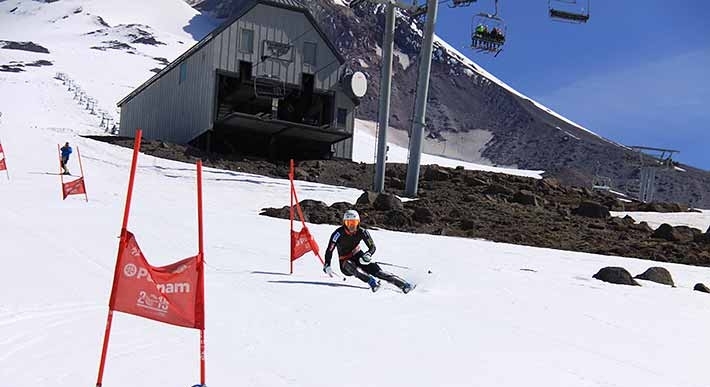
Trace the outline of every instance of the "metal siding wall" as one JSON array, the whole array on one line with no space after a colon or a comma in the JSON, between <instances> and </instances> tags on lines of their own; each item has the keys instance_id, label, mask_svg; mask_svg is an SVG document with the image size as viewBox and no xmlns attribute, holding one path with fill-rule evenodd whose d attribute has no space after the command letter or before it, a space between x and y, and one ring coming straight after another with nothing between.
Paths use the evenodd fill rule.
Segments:
<instances>
[{"instance_id":1,"label":"metal siding wall","mask_svg":"<svg viewBox=\"0 0 710 387\"><path fill-rule=\"evenodd\" d=\"M336 127L337 123L337 108L344 108L348 110L345 129L348 133L354 133L354 121L355 113L354 115L355 105L352 100L345 95L338 86L335 96L335 106L333 110L333 116L331 120L331 126ZM334 156L351 160L352 158L353 144L352 137L351 139L344 140L336 144L336 155Z\"/></svg>"},{"instance_id":2,"label":"metal siding wall","mask_svg":"<svg viewBox=\"0 0 710 387\"><path fill-rule=\"evenodd\" d=\"M338 73L339 63L327 44L317 32L306 16L302 13L290 10L259 4L233 24L232 28L248 28L254 30L254 55L245 54L237 50L235 64L240 60L253 62L253 75L271 74L276 72L290 84L300 86L302 73L313 73L317 71L315 78L315 89L329 90L338 84ZM292 62L288 66L280 65L276 61L268 60L262 63L260 58L264 40L268 40L292 44L293 48ZM313 42L317 44L316 67L303 64L303 42ZM322 66L331 63L326 69ZM230 71L238 72L238 68ZM236 40L235 47L240 43ZM221 69L229 70L226 66Z\"/></svg>"},{"instance_id":3,"label":"metal siding wall","mask_svg":"<svg viewBox=\"0 0 710 387\"><path fill-rule=\"evenodd\" d=\"M172 69L144 90L122 106L120 135L133 136L136 128L142 128L145 139L162 139L173 142L182 143L189 141L212 127L213 98L214 94L214 70L211 58L214 58L203 48L184 60L187 66L187 79L179 84L180 64Z\"/></svg>"}]
</instances>

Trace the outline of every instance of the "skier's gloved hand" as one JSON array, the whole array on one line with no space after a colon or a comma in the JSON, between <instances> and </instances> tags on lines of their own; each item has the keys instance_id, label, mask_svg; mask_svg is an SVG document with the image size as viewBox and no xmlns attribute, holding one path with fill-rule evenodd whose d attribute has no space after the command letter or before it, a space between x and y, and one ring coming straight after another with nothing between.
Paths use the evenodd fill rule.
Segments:
<instances>
[{"instance_id":1,"label":"skier's gloved hand","mask_svg":"<svg viewBox=\"0 0 710 387\"><path fill-rule=\"evenodd\" d=\"M333 277L333 272L330 265L326 263L323 268L323 272L329 276L329 277Z\"/></svg>"},{"instance_id":2,"label":"skier's gloved hand","mask_svg":"<svg viewBox=\"0 0 710 387\"><path fill-rule=\"evenodd\" d=\"M362 255L359 260L362 265L367 265L371 263L372 259L372 257L370 253L368 252Z\"/></svg>"}]
</instances>

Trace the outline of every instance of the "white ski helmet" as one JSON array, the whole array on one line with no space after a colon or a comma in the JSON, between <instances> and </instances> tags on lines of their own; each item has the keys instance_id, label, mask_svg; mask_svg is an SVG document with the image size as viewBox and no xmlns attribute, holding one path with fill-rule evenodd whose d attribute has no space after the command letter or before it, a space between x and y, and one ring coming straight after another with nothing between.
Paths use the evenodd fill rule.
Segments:
<instances>
[{"instance_id":1,"label":"white ski helmet","mask_svg":"<svg viewBox=\"0 0 710 387\"><path fill-rule=\"evenodd\" d=\"M348 210L344 213L343 218L343 223L346 228L353 230L359 225L360 221L360 217L357 211L355 210Z\"/></svg>"}]
</instances>

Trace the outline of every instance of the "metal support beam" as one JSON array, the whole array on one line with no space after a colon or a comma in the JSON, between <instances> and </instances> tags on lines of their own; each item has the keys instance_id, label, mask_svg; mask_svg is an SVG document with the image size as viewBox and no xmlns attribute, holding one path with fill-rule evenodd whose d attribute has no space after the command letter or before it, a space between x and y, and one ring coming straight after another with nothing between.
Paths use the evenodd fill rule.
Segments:
<instances>
[{"instance_id":1,"label":"metal support beam","mask_svg":"<svg viewBox=\"0 0 710 387\"><path fill-rule=\"evenodd\" d=\"M410 133L409 152L409 156L406 181L405 186L405 195L411 197L417 197L417 192L422 146L425 125L426 109L433 45L433 38L438 8L438 0L427 0L427 9L425 29L423 35L423 40L420 54L420 58L415 105L415 115Z\"/></svg>"},{"instance_id":2,"label":"metal support beam","mask_svg":"<svg viewBox=\"0 0 710 387\"><path fill-rule=\"evenodd\" d=\"M389 123L390 109L390 102L392 75L393 49L394 43L395 19L395 6L391 3L386 5L386 14L385 33L383 38L382 51L382 58L380 88L380 97L378 113L378 127L377 154L376 170L374 184L374 191L379 193L384 192L385 173L386 167L387 139L387 132Z\"/></svg>"}]
</instances>

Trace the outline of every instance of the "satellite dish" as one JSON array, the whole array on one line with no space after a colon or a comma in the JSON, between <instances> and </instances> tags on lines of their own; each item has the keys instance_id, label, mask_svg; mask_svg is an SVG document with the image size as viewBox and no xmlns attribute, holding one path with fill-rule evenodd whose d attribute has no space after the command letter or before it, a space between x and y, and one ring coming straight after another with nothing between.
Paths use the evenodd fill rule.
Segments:
<instances>
[{"instance_id":1,"label":"satellite dish","mask_svg":"<svg viewBox=\"0 0 710 387\"><path fill-rule=\"evenodd\" d=\"M346 89L348 89L351 94L357 98L362 98L366 94L367 88L367 79L365 75L360 70L348 75L344 78Z\"/></svg>"},{"instance_id":2,"label":"satellite dish","mask_svg":"<svg viewBox=\"0 0 710 387\"><path fill-rule=\"evenodd\" d=\"M367 88L367 79L365 75L361 71L357 71L352 74L349 80L350 89L353 95L358 98L362 98L366 94Z\"/></svg>"}]
</instances>

